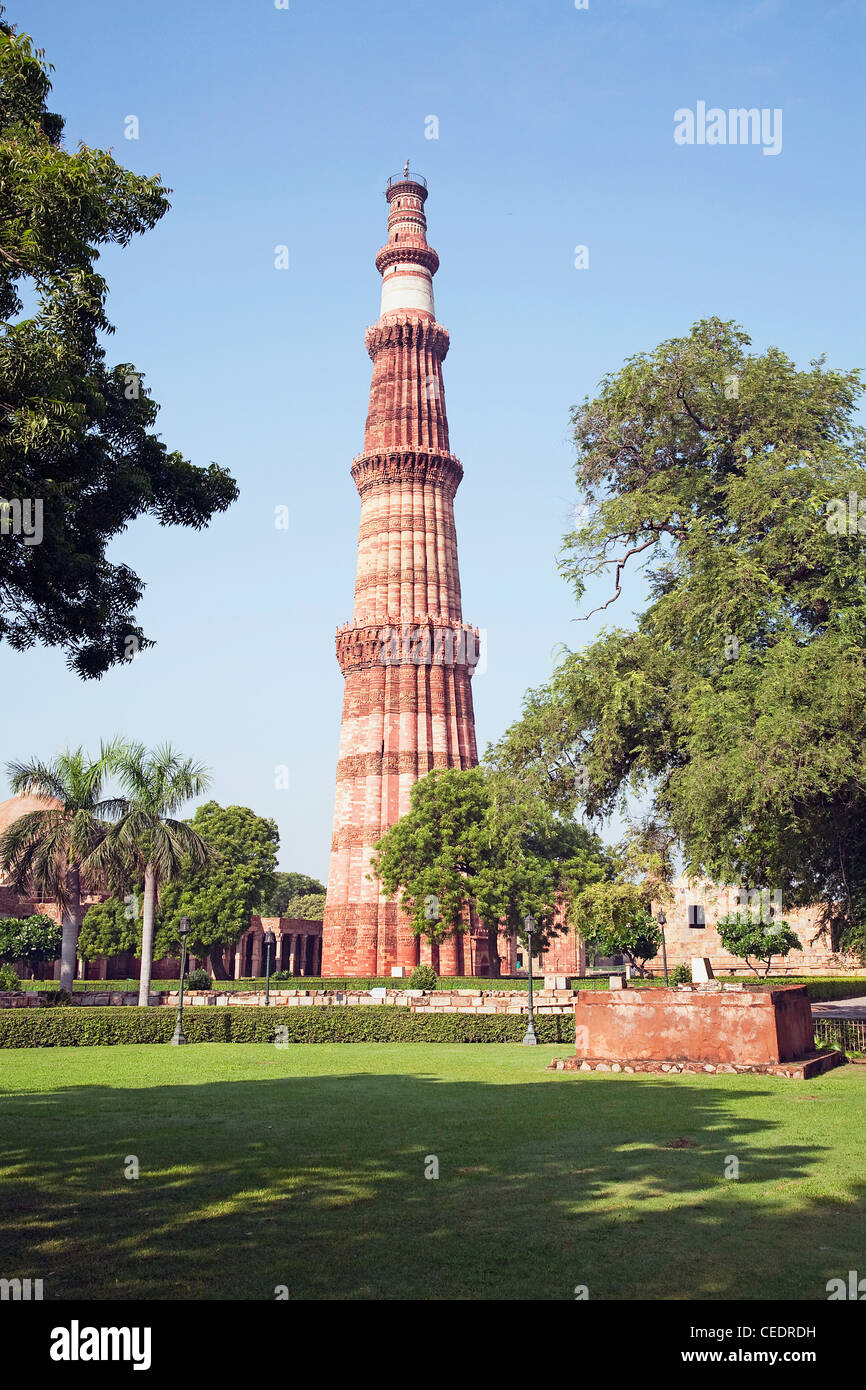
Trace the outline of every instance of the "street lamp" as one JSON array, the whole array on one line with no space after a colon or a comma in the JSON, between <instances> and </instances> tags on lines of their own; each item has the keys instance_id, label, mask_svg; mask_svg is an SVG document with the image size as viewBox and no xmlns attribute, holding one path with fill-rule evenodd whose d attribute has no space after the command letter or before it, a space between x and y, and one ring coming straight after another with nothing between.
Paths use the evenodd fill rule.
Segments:
<instances>
[{"instance_id":1,"label":"street lamp","mask_svg":"<svg viewBox=\"0 0 866 1390\"><path fill-rule=\"evenodd\" d=\"M669 984L665 934L664 930L667 920L663 911L659 911L656 919L661 931L663 955L664 976L666 987Z\"/></svg>"},{"instance_id":2,"label":"street lamp","mask_svg":"<svg viewBox=\"0 0 866 1390\"><path fill-rule=\"evenodd\" d=\"M535 918L530 914L525 917L524 925L527 936L528 950L529 986L528 1011L528 1019L526 1033L522 1041L524 1045L537 1045L537 1038L534 1025L533 1002L533 979L532 966L533 944L532 936L536 928Z\"/></svg>"},{"instance_id":3,"label":"street lamp","mask_svg":"<svg viewBox=\"0 0 866 1390\"><path fill-rule=\"evenodd\" d=\"M184 979L186 964L186 951L187 939L190 928L190 917L184 916L180 920L178 933L180 937L182 946L178 1005L176 1021L174 1032L170 1041L172 1045L184 1045L188 1042L183 1032L182 1019Z\"/></svg>"},{"instance_id":4,"label":"street lamp","mask_svg":"<svg viewBox=\"0 0 866 1390\"><path fill-rule=\"evenodd\" d=\"M269 985L271 950L275 948L276 944L276 938L273 931L269 930L264 933L263 940L265 946L266 956L266 995L265 1004L269 1006Z\"/></svg>"}]
</instances>

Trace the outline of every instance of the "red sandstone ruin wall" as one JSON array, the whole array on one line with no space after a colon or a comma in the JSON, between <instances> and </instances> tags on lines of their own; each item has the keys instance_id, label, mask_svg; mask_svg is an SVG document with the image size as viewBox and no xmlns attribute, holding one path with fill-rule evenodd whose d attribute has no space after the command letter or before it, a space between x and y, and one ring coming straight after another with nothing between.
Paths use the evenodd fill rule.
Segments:
<instances>
[{"instance_id":1,"label":"red sandstone ruin wall","mask_svg":"<svg viewBox=\"0 0 866 1390\"><path fill-rule=\"evenodd\" d=\"M728 990L678 989L626 990L620 992L578 991L575 1007L576 1055L583 1059L611 1059L619 1061L692 1061L754 1065L778 1063L803 1056L813 1049L811 1011L807 992L804 986L785 986L771 990Z\"/></svg>"}]
</instances>

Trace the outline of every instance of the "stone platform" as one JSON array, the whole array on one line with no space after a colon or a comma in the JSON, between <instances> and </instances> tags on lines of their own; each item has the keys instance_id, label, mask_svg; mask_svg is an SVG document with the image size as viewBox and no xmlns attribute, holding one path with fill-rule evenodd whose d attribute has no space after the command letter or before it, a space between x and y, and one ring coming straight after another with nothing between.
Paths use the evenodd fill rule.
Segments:
<instances>
[{"instance_id":1,"label":"stone platform","mask_svg":"<svg viewBox=\"0 0 866 1390\"><path fill-rule=\"evenodd\" d=\"M650 990L622 989L608 992L578 991L575 1000L576 1056L581 1060L593 1059L626 1062L726 1064L763 1067L796 1061L814 1054L814 1044L811 1012L807 989L802 985L742 987L716 982Z\"/></svg>"},{"instance_id":2,"label":"stone platform","mask_svg":"<svg viewBox=\"0 0 866 1390\"><path fill-rule=\"evenodd\" d=\"M807 1080L845 1064L846 1058L841 1052L815 1052L788 1062L760 1064L706 1063L685 1061L652 1061L648 1060L623 1062L577 1057L553 1060L546 1070L616 1073L627 1074L661 1073L714 1074L761 1074L781 1076L790 1079Z\"/></svg>"},{"instance_id":3,"label":"stone platform","mask_svg":"<svg viewBox=\"0 0 866 1390\"><path fill-rule=\"evenodd\" d=\"M805 986L751 986L709 981L702 984L644 990L622 988L604 992L578 990L575 999L575 1056L552 1064L552 1070L685 1073L759 1073L803 1079L814 1077L844 1062L843 1053L816 1052L810 1004Z\"/></svg>"}]
</instances>

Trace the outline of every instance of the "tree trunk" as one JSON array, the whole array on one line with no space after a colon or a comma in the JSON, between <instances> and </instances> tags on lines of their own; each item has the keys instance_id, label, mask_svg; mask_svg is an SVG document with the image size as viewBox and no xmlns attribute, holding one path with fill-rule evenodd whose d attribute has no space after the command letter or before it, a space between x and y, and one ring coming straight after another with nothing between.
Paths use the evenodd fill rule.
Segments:
<instances>
[{"instance_id":1,"label":"tree trunk","mask_svg":"<svg viewBox=\"0 0 866 1390\"><path fill-rule=\"evenodd\" d=\"M148 863L145 870L143 908L141 958L139 998L139 1006L147 1006L150 991L157 887L156 872L152 864Z\"/></svg>"},{"instance_id":2,"label":"tree trunk","mask_svg":"<svg viewBox=\"0 0 866 1390\"><path fill-rule=\"evenodd\" d=\"M209 950L209 961L213 974L214 979L221 980L227 980L231 978L228 971L225 966L224 959L223 946L219 944L212 944Z\"/></svg>"},{"instance_id":3,"label":"tree trunk","mask_svg":"<svg viewBox=\"0 0 866 1390\"><path fill-rule=\"evenodd\" d=\"M72 993L75 974L77 954L77 945L80 923L80 874L77 867L68 870L66 876L67 903L62 913L61 963L59 987Z\"/></svg>"},{"instance_id":4,"label":"tree trunk","mask_svg":"<svg viewBox=\"0 0 866 1390\"><path fill-rule=\"evenodd\" d=\"M498 946L498 924L494 924L492 927L488 927L488 957L490 974L490 978L497 979L501 978L501 959Z\"/></svg>"}]
</instances>

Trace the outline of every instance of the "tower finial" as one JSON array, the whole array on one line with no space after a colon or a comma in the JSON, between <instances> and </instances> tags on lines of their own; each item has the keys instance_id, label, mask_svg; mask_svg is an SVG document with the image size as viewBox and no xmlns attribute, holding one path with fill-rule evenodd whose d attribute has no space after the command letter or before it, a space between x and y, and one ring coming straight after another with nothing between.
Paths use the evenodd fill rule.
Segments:
<instances>
[{"instance_id":1,"label":"tower finial","mask_svg":"<svg viewBox=\"0 0 866 1390\"><path fill-rule=\"evenodd\" d=\"M405 178L408 178L409 172L409 160L407 159L405 163L403 173Z\"/></svg>"}]
</instances>

